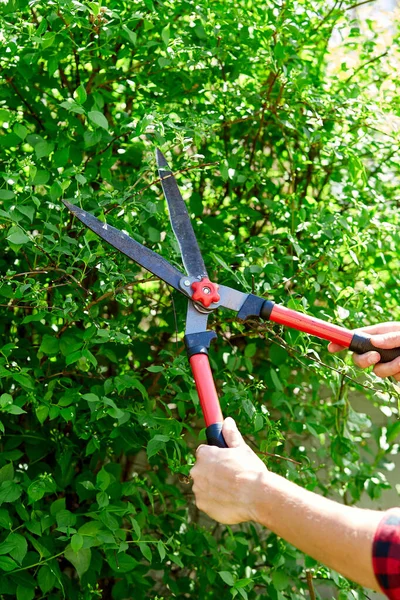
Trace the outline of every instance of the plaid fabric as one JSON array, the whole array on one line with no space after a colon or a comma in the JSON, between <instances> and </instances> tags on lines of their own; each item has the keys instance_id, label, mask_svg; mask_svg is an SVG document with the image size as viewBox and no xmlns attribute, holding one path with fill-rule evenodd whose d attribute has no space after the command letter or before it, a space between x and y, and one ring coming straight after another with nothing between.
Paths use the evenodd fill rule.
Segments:
<instances>
[{"instance_id":1,"label":"plaid fabric","mask_svg":"<svg viewBox=\"0 0 400 600\"><path fill-rule=\"evenodd\" d=\"M385 512L383 517L378 526L373 543L373 567L376 578L381 588L387 597L391 600L400 600L400 509L391 509Z\"/></svg>"}]
</instances>

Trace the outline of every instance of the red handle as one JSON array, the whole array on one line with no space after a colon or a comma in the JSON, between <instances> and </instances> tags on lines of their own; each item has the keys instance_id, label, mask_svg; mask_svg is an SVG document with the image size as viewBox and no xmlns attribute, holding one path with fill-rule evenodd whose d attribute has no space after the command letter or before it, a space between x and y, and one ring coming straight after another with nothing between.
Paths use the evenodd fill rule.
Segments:
<instances>
[{"instance_id":1,"label":"red handle","mask_svg":"<svg viewBox=\"0 0 400 600\"><path fill-rule=\"evenodd\" d=\"M223 423L223 417L209 362L208 356L205 354L194 354L189 360L191 366L205 421L207 427L216 423Z\"/></svg>"},{"instance_id":2,"label":"red handle","mask_svg":"<svg viewBox=\"0 0 400 600\"><path fill-rule=\"evenodd\" d=\"M320 338L325 339L348 348L353 340L354 332L344 328L307 315L287 308L280 305L274 304L269 317L271 321L314 335Z\"/></svg>"}]
</instances>

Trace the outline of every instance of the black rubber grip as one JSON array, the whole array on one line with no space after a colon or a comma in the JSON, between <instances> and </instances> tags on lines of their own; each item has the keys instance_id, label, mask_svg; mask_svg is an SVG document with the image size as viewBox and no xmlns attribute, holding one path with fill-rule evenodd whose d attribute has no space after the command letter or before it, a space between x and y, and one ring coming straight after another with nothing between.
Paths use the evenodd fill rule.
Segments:
<instances>
[{"instance_id":1,"label":"black rubber grip","mask_svg":"<svg viewBox=\"0 0 400 600\"><path fill-rule=\"evenodd\" d=\"M228 447L223 437L222 432L222 423L216 423L207 427L206 434L208 445L216 446L222 448L228 448Z\"/></svg>"},{"instance_id":2,"label":"black rubber grip","mask_svg":"<svg viewBox=\"0 0 400 600\"><path fill-rule=\"evenodd\" d=\"M354 334L349 349L354 352L358 354L363 354L367 352L374 351L378 352L381 357L380 362L383 363L391 362L391 361L400 356L400 347L391 349L383 349L375 347L372 343L370 338L364 335L360 334Z\"/></svg>"}]
</instances>

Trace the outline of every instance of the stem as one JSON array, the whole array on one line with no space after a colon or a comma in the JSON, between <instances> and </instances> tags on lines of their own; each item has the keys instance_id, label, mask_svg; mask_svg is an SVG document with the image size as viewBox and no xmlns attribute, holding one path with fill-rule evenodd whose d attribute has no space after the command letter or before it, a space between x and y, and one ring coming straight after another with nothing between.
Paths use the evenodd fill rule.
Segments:
<instances>
[{"instance_id":1,"label":"stem","mask_svg":"<svg viewBox=\"0 0 400 600\"><path fill-rule=\"evenodd\" d=\"M310 570L307 570L306 572L306 576L307 584L310 596L310 600L316 600L316 597L313 585L313 578L312 574Z\"/></svg>"},{"instance_id":2,"label":"stem","mask_svg":"<svg viewBox=\"0 0 400 600\"><path fill-rule=\"evenodd\" d=\"M7 575L11 575L17 572L19 572L27 570L35 567L40 566L50 561L63 555L65 551L63 551L44 560L42 560L36 563L23 567L8 572Z\"/></svg>"}]
</instances>

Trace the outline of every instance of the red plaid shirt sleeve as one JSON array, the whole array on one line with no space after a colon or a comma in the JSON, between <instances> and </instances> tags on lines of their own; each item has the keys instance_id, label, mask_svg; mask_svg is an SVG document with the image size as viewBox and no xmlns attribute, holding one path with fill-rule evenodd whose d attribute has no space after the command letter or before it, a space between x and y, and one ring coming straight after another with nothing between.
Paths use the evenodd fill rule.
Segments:
<instances>
[{"instance_id":1,"label":"red plaid shirt sleeve","mask_svg":"<svg viewBox=\"0 0 400 600\"><path fill-rule=\"evenodd\" d=\"M390 600L400 600L400 508L396 508L385 512L383 517L379 524L374 537L372 557L374 573L379 584L382 590Z\"/></svg>"}]
</instances>

